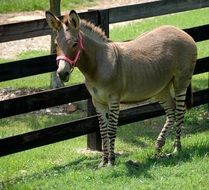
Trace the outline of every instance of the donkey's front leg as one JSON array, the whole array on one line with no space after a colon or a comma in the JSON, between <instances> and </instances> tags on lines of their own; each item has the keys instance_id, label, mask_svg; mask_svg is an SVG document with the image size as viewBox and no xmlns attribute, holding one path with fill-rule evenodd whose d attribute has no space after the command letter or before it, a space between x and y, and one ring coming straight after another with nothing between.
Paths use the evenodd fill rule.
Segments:
<instances>
[{"instance_id":1,"label":"donkey's front leg","mask_svg":"<svg viewBox=\"0 0 209 190\"><path fill-rule=\"evenodd\" d=\"M115 146L116 132L118 123L119 113L119 101L113 101L109 103L109 107L108 126L108 130L109 146L109 151L108 166L110 166L114 165L115 159L115 155L114 150Z\"/></svg>"},{"instance_id":2,"label":"donkey's front leg","mask_svg":"<svg viewBox=\"0 0 209 190\"><path fill-rule=\"evenodd\" d=\"M102 159L98 167L99 168L106 166L108 163L109 151L109 147L108 130L108 106L106 105L101 104L97 101L94 99L92 99L97 112L99 123L100 133L102 141L102 145L103 153Z\"/></svg>"},{"instance_id":3,"label":"donkey's front leg","mask_svg":"<svg viewBox=\"0 0 209 190\"><path fill-rule=\"evenodd\" d=\"M105 113L97 112L99 123L101 139L102 139L102 144L103 154L102 159L98 167L99 168L106 166L108 164L109 148L108 131L108 127L107 114L108 116L107 111L105 115Z\"/></svg>"}]
</instances>

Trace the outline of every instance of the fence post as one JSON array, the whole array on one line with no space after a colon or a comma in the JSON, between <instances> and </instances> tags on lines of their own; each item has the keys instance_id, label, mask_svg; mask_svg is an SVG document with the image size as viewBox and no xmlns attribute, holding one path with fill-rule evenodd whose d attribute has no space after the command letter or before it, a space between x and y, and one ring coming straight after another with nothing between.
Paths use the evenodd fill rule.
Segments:
<instances>
[{"instance_id":1,"label":"fence post","mask_svg":"<svg viewBox=\"0 0 209 190\"><path fill-rule=\"evenodd\" d=\"M100 9L102 10L97 10L98 12L98 24L104 31L107 37L109 38L109 9Z\"/></svg>"},{"instance_id":2,"label":"fence post","mask_svg":"<svg viewBox=\"0 0 209 190\"><path fill-rule=\"evenodd\" d=\"M102 149L102 142L99 131L98 131L94 133L92 133L87 135L87 148L92 149L90 150L94 150L101 151ZM103 9L105 10L97 10L98 12L98 21L97 25L99 25L104 31L108 38L109 36L109 10L107 9ZM88 108L87 107L88 112L88 116L95 115L96 113L95 109L92 103L92 101L93 100L89 99L87 104ZM91 11L93 10L88 10Z\"/></svg>"},{"instance_id":3,"label":"fence post","mask_svg":"<svg viewBox=\"0 0 209 190\"><path fill-rule=\"evenodd\" d=\"M91 133L87 135L87 148L93 150L101 151L102 149L102 141L101 139L99 130L97 132ZM88 99L87 104L87 112L88 116L96 115L96 112L91 99ZM97 128L99 129L99 127Z\"/></svg>"},{"instance_id":4,"label":"fence post","mask_svg":"<svg viewBox=\"0 0 209 190\"><path fill-rule=\"evenodd\" d=\"M208 89L209 87L209 71L208 73ZM207 111L209 115L209 104L207 104L208 110Z\"/></svg>"},{"instance_id":5,"label":"fence post","mask_svg":"<svg viewBox=\"0 0 209 190\"><path fill-rule=\"evenodd\" d=\"M51 75L51 79L50 86L51 88L55 88L64 87L64 83L60 80L56 73L57 72L52 72ZM62 0L49 0L50 2L50 11L57 16L60 16L61 14L60 5L60 1ZM55 40L56 35L54 31L53 31L51 35L51 54L57 53L56 52L56 48L54 40Z\"/></svg>"}]
</instances>

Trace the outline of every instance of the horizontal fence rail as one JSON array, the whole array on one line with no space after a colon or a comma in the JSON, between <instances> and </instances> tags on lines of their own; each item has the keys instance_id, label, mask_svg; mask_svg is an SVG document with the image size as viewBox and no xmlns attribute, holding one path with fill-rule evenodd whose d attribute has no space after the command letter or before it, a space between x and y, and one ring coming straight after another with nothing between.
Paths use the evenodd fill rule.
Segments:
<instances>
[{"instance_id":1,"label":"horizontal fence rail","mask_svg":"<svg viewBox=\"0 0 209 190\"><path fill-rule=\"evenodd\" d=\"M71 87L62 88L51 90L40 92L34 94L22 96L16 98L0 101L0 118L4 118L10 116L21 114L46 108L64 104L66 103L78 101L83 100L90 98L90 95L86 88L84 84L80 84L80 85L71 86Z\"/></svg>"},{"instance_id":2,"label":"horizontal fence rail","mask_svg":"<svg viewBox=\"0 0 209 190\"><path fill-rule=\"evenodd\" d=\"M56 60L56 55L49 55L45 56L33 58L32 58L24 60L15 61L7 63L1 64L0 65L0 82L15 79L30 76L34 75L41 74L54 71L57 69Z\"/></svg>"},{"instance_id":3,"label":"horizontal fence rail","mask_svg":"<svg viewBox=\"0 0 209 190\"><path fill-rule=\"evenodd\" d=\"M157 1L140 4L133 4L133 5L117 7L108 9L109 11L109 22L110 24L124 21L128 21L141 18L146 18L150 17L163 15L167 14L174 13L191 10L200 8L207 7L209 6L209 1L207 0L159 0Z\"/></svg>"},{"instance_id":4,"label":"horizontal fence rail","mask_svg":"<svg viewBox=\"0 0 209 190\"><path fill-rule=\"evenodd\" d=\"M6 155L38 147L65 140L73 138L95 132L99 131L98 125L98 121L97 116L90 117L54 126L27 133L5 138L0 140L0 156L6 156ZM148 104L127 109L120 112L119 122L119 126L151 118L158 116L164 115L164 111L161 106L157 103L151 103L153 104ZM201 91L194 93L194 106L198 106L202 104L209 103L209 88Z\"/></svg>"},{"instance_id":5,"label":"horizontal fence rail","mask_svg":"<svg viewBox=\"0 0 209 190\"><path fill-rule=\"evenodd\" d=\"M18 23L10 24L0 25L0 43L9 41L18 40L29 38L42 36L51 34L51 30L48 25L46 21L46 19L37 19L39 20L29 21ZM79 15L81 18L85 18L86 20L90 21L95 24L98 24L98 12L96 11L93 11L89 12L79 13Z\"/></svg>"}]
</instances>

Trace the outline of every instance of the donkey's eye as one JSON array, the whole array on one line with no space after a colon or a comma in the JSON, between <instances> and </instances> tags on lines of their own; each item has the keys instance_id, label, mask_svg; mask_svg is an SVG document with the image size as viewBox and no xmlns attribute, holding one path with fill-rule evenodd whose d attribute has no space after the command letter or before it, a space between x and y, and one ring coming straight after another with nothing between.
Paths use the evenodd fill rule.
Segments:
<instances>
[{"instance_id":1,"label":"donkey's eye","mask_svg":"<svg viewBox=\"0 0 209 190\"><path fill-rule=\"evenodd\" d=\"M76 42L75 42L72 47L75 48L76 47L78 43Z\"/></svg>"}]
</instances>

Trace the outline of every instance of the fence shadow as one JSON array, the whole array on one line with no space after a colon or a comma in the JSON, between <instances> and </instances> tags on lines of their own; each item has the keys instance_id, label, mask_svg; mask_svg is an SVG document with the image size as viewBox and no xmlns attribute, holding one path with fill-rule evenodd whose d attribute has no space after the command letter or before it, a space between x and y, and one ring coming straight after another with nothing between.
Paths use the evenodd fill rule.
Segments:
<instances>
[{"instance_id":1,"label":"fence shadow","mask_svg":"<svg viewBox=\"0 0 209 190\"><path fill-rule=\"evenodd\" d=\"M138 122L119 127L117 133L117 138L122 141L126 143L132 144L139 147L144 148L151 145L147 144L146 140L153 141L153 145L157 138L164 124L165 120L165 116L161 116L159 117L153 118ZM201 105L203 106L196 107L191 110L190 109L186 115L184 125L182 129L182 137L188 135L200 133L209 130L209 114L207 111L207 105ZM167 140L168 139L173 139L175 136L175 128L173 127L168 130Z\"/></svg>"},{"instance_id":2,"label":"fence shadow","mask_svg":"<svg viewBox=\"0 0 209 190\"><path fill-rule=\"evenodd\" d=\"M138 161L134 161L130 160L124 163L119 163L116 164L115 168L109 168L110 174L110 178L112 172L113 172L115 176L117 173L117 177L127 175L125 176L134 177L139 177L142 175L148 177L146 178L151 178L149 171L155 164L155 167L166 166L174 166L178 164L179 163L192 161L194 156L198 155L199 157L203 157L209 154L209 143L205 144L202 144L197 146L185 147L182 152L178 155L170 158L163 158L157 159L153 157L150 157L146 159L142 162ZM35 173L30 175L26 175L18 177L5 181L1 182L3 186L3 187L7 187L11 186L16 183L23 181L32 180L30 179L36 180L45 179L47 175L47 177L54 177L55 175L64 174L70 171L81 171L85 169L89 169L94 171L97 172L97 166L100 160L100 156L86 157L88 156L83 156L81 157L76 159L64 165L56 166L53 167L49 169L43 170L45 171ZM117 165L121 168L121 164L124 165L127 170L126 169L124 173L120 172L117 172ZM122 157L126 157L129 155L127 154L123 154Z\"/></svg>"},{"instance_id":3,"label":"fence shadow","mask_svg":"<svg viewBox=\"0 0 209 190\"><path fill-rule=\"evenodd\" d=\"M150 177L148 170L149 171L155 164L155 167L160 166L174 166L178 164L179 163L185 162L189 162L193 160L194 155L198 155L199 157L203 157L209 154L209 144L205 144L207 145L202 145L197 147L195 146L194 146L190 148L184 148L180 154L179 152L179 155L171 157L172 158L163 158L157 159L153 157L147 159L143 162L137 161L136 162L131 160L127 161L125 164L127 171L126 175L136 177L140 177L142 174L146 176L146 177Z\"/></svg>"}]
</instances>

